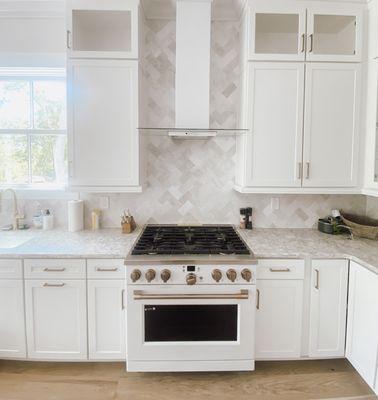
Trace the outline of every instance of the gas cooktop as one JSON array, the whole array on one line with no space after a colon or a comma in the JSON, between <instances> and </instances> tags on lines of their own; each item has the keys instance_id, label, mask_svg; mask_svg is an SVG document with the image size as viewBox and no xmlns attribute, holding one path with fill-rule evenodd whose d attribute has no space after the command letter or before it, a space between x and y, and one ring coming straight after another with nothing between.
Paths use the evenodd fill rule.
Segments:
<instances>
[{"instance_id":1,"label":"gas cooktop","mask_svg":"<svg viewBox=\"0 0 378 400\"><path fill-rule=\"evenodd\" d=\"M131 252L131 255L251 255L250 251L232 225L207 225L191 226L169 225L147 225L138 240Z\"/></svg>"}]
</instances>

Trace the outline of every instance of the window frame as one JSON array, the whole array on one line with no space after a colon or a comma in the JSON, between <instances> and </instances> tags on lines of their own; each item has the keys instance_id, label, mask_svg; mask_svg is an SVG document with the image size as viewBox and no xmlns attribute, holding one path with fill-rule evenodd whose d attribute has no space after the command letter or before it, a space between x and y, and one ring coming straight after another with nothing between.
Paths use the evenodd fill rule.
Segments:
<instances>
[{"instance_id":1,"label":"window frame","mask_svg":"<svg viewBox=\"0 0 378 400\"><path fill-rule=\"evenodd\" d=\"M0 183L0 190L6 188L19 189L26 192L37 191L48 197L48 192L57 191L57 194L64 192L68 184L32 184L32 160L31 151L32 141L31 139L33 135L44 135L63 136L67 137L67 146L68 143L67 125L65 130L37 129L33 128L34 122L34 102L33 81L61 81L66 82L67 77L66 68L0 68L0 81L23 81L30 82L31 91L29 101L30 114L29 116L32 127L24 129L0 129L0 135L25 135L27 139L28 163L28 183ZM66 97L66 111L67 109L67 95Z\"/></svg>"}]
</instances>

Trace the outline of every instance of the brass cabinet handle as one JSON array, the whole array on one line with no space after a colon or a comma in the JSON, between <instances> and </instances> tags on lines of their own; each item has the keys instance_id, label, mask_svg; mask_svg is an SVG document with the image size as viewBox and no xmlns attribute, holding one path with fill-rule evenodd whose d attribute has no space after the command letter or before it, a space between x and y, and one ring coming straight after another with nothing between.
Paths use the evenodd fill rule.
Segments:
<instances>
[{"instance_id":1,"label":"brass cabinet handle","mask_svg":"<svg viewBox=\"0 0 378 400\"><path fill-rule=\"evenodd\" d=\"M306 162L306 179L309 179L310 177L310 162Z\"/></svg>"},{"instance_id":2,"label":"brass cabinet handle","mask_svg":"<svg viewBox=\"0 0 378 400\"><path fill-rule=\"evenodd\" d=\"M315 269L316 278L315 281L315 289L319 289L319 270L317 269Z\"/></svg>"},{"instance_id":3,"label":"brass cabinet handle","mask_svg":"<svg viewBox=\"0 0 378 400\"><path fill-rule=\"evenodd\" d=\"M258 311L260 308L260 291L258 288L256 291L257 295L256 308Z\"/></svg>"},{"instance_id":4,"label":"brass cabinet handle","mask_svg":"<svg viewBox=\"0 0 378 400\"><path fill-rule=\"evenodd\" d=\"M302 46L301 51L302 53L305 52L306 35L304 34L302 34Z\"/></svg>"},{"instance_id":5,"label":"brass cabinet handle","mask_svg":"<svg viewBox=\"0 0 378 400\"><path fill-rule=\"evenodd\" d=\"M146 293L140 290L134 290L133 295L134 293L134 300L142 300L146 299L151 300L164 300L179 299L177 300L186 299L249 299L249 290L242 290L238 293L222 293L218 294L218 293L205 294L195 293L191 294L189 293L185 294L151 293Z\"/></svg>"},{"instance_id":6,"label":"brass cabinet handle","mask_svg":"<svg viewBox=\"0 0 378 400\"><path fill-rule=\"evenodd\" d=\"M125 305L124 300L125 289L122 289L121 294L121 307L123 311L125 309Z\"/></svg>"},{"instance_id":7,"label":"brass cabinet handle","mask_svg":"<svg viewBox=\"0 0 378 400\"><path fill-rule=\"evenodd\" d=\"M269 268L270 272L274 272L272 273L279 272L289 272L291 271L290 268L279 269Z\"/></svg>"},{"instance_id":8,"label":"brass cabinet handle","mask_svg":"<svg viewBox=\"0 0 378 400\"><path fill-rule=\"evenodd\" d=\"M103 272L114 272L118 271L118 268L117 267L113 268L103 268L100 267L96 268L96 271Z\"/></svg>"},{"instance_id":9,"label":"brass cabinet handle","mask_svg":"<svg viewBox=\"0 0 378 400\"><path fill-rule=\"evenodd\" d=\"M63 267L64 268L52 268L46 267L42 270L45 272L63 272L67 269Z\"/></svg>"},{"instance_id":10,"label":"brass cabinet handle","mask_svg":"<svg viewBox=\"0 0 378 400\"><path fill-rule=\"evenodd\" d=\"M69 30L67 30L66 43L68 49L71 49L71 31Z\"/></svg>"},{"instance_id":11,"label":"brass cabinet handle","mask_svg":"<svg viewBox=\"0 0 378 400\"><path fill-rule=\"evenodd\" d=\"M299 162L298 165L298 180L301 180L302 178L302 173L303 169L302 166L302 162Z\"/></svg>"},{"instance_id":12,"label":"brass cabinet handle","mask_svg":"<svg viewBox=\"0 0 378 400\"><path fill-rule=\"evenodd\" d=\"M44 282L43 287L64 287L65 285L65 283L55 284L45 283Z\"/></svg>"},{"instance_id":13,"label":"brass cabinet handle","mask_svg":"<svg viewBox=\"0 0 378 400\"><path fill-rule=\"evenodd\" d=\"M314 35L312 34L310 34L310 45L309 52L311 53L313 52L314 40Z\"/></svg>"}]
</instances>

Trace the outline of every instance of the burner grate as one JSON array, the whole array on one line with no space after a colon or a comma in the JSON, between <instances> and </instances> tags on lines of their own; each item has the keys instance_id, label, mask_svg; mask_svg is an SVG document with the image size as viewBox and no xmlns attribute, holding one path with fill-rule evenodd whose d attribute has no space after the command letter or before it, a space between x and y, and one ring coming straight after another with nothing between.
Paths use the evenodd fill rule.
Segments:
<instances>
[{"instance_id":1,"label":"burner grate","mask_svg":"<svg viewBox=\"0 0 378 400\"><path fill-rule=\"evenodd\" d=\"M132 251L132 255L222 255L220 254L229 255L235 254L242 255L249 255L250 251L232 226L215 226L211 225L201 226L183 226L161 225L147 225L141 236Z\"/></svg>"}]
</instances>

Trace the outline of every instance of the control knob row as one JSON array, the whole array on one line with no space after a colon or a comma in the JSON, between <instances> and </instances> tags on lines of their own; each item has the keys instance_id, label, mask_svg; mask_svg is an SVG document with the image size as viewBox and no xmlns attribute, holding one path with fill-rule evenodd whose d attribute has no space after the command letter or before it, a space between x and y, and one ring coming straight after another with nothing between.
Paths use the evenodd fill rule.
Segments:
<instances>
[{"instance_id":1,"label":"control knob row","mask_svg":"<svg viewBox=\"0 0 378 400\"><path fill-rule=\"evenodd\" d=\"M134 269L131 273L130 277L133 283L137 282L140 279L142 275L140 270L138 269ZM156 274L155 270L151 269L148 269L145 274L145 278L149 283L155 279L156 278ZM165 283L169 280L171 276L171 272L167 269L163 269L165 270L162 270L160 276L163 282Z\"/></svg>"},{"instance_id":2,"label":"control knob row","mask_svg":"<svg viewBox=\"0 0 378 400\"><path fill-rule=\"evenodd\" d=\"M237 277L237 273L236 270L231 268L227 270L226 275L228 279L232 282L236 282L235 281ZM250 282L252 278L252 272L248 269L246 268L241 271L241 275L244 280L248 282ZM214 269L212 272L212 277L214 281L219 282L222 278L222 271L218 269Z\"/></svg>"}]
</instances>

